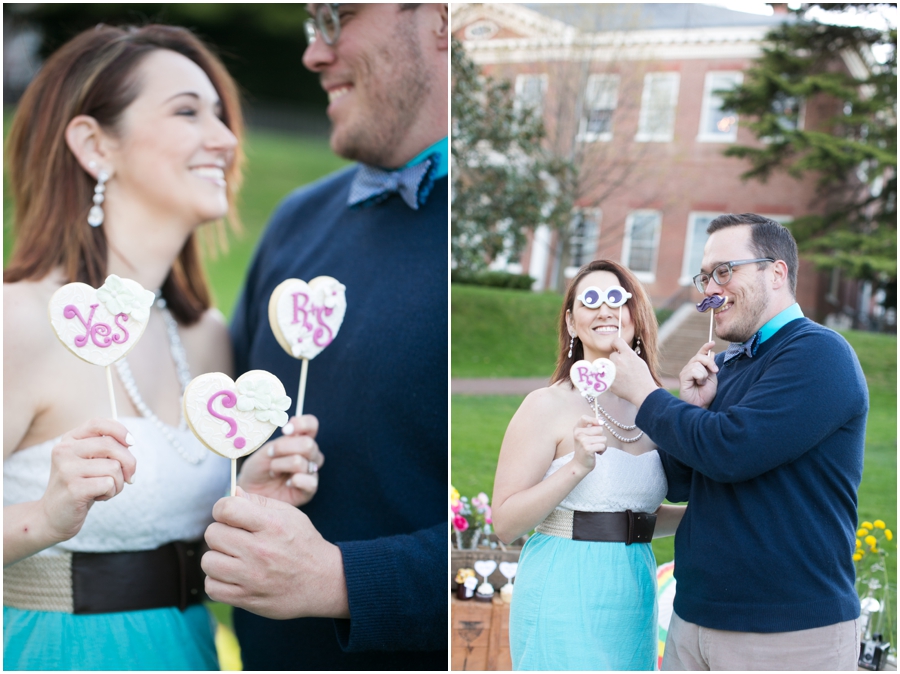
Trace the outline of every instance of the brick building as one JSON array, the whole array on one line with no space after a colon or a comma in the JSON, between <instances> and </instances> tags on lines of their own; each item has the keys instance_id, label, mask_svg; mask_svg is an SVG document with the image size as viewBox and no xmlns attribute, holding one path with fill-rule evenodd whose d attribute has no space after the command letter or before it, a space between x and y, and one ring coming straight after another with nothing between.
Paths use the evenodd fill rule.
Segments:
<instances>
[{"instance_id":1,"label":"brick building","mask_svg":"<svg viewBox=\"0 0 900 674\"><path fill-rule=\"evenodd\" d=\"M731 144L751 145L758 142L734 114L723 110L715 91L733 86L760 53L763 37L774 24L791 18L777 6L774 16L761 16L703 4L452 4L452 32L485 74L513 81L518 101L541 109L551 145L581 163L583 179L569 233L561 236L538 224L520 261L497 260L493 266L534 276L536 289L561 288L579 266L597 257L623 261L643 281L655 306L674 309L699 297L690 280L699 271L707 222L721 213L755 212L783 222L817 209L814 177L797 180L781 172L766 182L740 180L749 163L721 154ZM801 266L797 297L805 314L819 321L842 314L855 314L865 294L861 284L842 282L838 274L820 274L804 261ZM784 123L819 129L837 110L837 101L819 98L806 101L784 100ZM843 54L839 66L861 76L866 66L856 54Z\"/></svg>"}]
</instances>

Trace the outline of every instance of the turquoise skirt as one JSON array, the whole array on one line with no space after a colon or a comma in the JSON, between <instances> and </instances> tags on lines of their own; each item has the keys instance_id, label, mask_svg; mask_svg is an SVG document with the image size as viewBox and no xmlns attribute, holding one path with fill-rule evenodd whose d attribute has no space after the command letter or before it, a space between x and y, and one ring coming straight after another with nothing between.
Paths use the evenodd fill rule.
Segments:
<instances>
[{"instance_id":1,"label":"turquoise skirt","mask_svg":"<svg viewBox=\"0 0 900 674\"><path fill-rule=\"evenodd\" d=\"M219 670L214 640L214 620L203 605L193 605L183 612L174 607L131 612L79 615L57 612L30 611L3 607L3 633L4 637L3 670Z\"/></svg>"},{"instance_id":2,"label":"turquoise skirt","mask_svg":"<svg viewBox=\"0 0 900 674\"><path fill-rule=\"evenodd\" d=\"M509 631L512 663L514 670L652 670L656 669L658 644L656 562L650 543L634 544L580 541L536 533L528 539L521 554L511 603Z\"/></svg>"}]
</instances>

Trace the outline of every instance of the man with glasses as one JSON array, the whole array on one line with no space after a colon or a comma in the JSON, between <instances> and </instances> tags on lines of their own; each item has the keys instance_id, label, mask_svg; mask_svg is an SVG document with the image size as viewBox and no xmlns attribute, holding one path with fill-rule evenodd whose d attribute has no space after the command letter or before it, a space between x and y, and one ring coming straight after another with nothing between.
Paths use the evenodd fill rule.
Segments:
<instances>
[{"instance_id":1,"label":"man with glasses","mask_svg":"<svg viewBox=\"0 0 900 674\"><path fill-rule=\"evenodd\" d=\"M611 357L619 372L611 389L640 408L635 423L658 444L669 485L668 500L689 503L675 537L676 598L664 653L663 669L678 670L855 670L860 646L854 566L857 490L861 480L868 400L866 383L855 353L842 336L805 318L795 300L798 262L797 245L786 227L756 214L722 215L710 222L701 273L693 278L699 291L728 298L715 313L716 335L732 342L724 354L712 354L713 341L705 344L680 372L681 400L656 387L644 363L619 339Z\"/></svg>"},{"instance_id":2,"label":"man with glasses","mask_svg":"<svg viewBox=\"0 0 900 674\"><path fill-rule=\"evenodd\" d=\"M268 461L272 485L246 485L249 497L221 499L206 537L211 549L203 558L209 596L235 606L234 621L245 670L447 670L447 652L447 339L448 125L449 33L447 4L310 4L304 65L318 74L328 98L332 150L356 164L291 194L277 209L260 243L234 316L232 329L238 373L261 368L278 376L289 391L299 382L301 363L282 350L269 327L268 302L273 289L287 278L335 277L345 288L347 311L334 341L309 364L303 417L292 419L270 459L263 450L247 460ZM302 456L294 467L285 467L280 452L286 442L319 447L327 462L322 468ZM290 505L271 498L292 484Z\"/></svg>"}]
</instances>

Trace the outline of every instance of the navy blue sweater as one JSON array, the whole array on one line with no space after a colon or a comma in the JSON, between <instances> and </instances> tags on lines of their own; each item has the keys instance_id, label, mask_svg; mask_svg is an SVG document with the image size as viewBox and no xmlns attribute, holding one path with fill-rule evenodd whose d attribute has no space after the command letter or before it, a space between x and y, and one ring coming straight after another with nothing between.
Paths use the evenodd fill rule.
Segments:
<instances>
[{"instance_id":1,"label":"navy blue sweater","mask_svg":"<svg viewBox=\"0 0 900 674\"><path fill-rule=\"evenodd\" d=\"M356 165L291 194L276 211L258 248L231 326L238 373L260 368L279 376L291 398L296 396L301 364L278 345L269 325L266 308L273 288L288 277L306 280L329 274L346 285L347 311L336 340L309 363L304 412L317 416L320 425L317 441L326 459L315 498L302 508L322 535L342 549L351 620L309 619L273 621L236 609L235 622L246 669L447 669L447 623L448 345L448 198L447 177L437 180L425 206L414 212L396 195L375 206L352 211L345 205Z\"/></svg>"},{"instance_id":2,"label":"navy blue sweater","mask_svg":"<svg viewBox=\"0 0 900 674\"><path fill-rule=\"evenodd\" d=\"M715 629L768 633L808 629L855 619L861 608L854 587L853 555L857 520L857 491L862 475L868 395L864 377L853 349L839 334L802 317L787 324L761 345L752 360L744 357L723 366L723 353L715 357L719 369L717 394L707 411L679 400L664 390L653 391L640 408L635 422L658 444L669 483L668 500L690 502L675 537L676 613L684 620Z\"/></svg>"}]
</instances>

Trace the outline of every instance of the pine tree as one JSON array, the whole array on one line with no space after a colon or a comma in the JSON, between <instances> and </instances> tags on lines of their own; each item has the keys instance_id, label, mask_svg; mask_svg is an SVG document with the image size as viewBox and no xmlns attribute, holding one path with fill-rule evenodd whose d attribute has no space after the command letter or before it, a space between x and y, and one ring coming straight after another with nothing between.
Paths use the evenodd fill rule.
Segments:
<instances>
[{"instance_id":1,"label":"pine tree","mask_svg":"<svg viewBox=\"0 0 900 674\"><path fill-rule=\"evenodd\" d=\"M896 29L876 30L869 28L834 25L804 18L810 4L796 12L796 21L783 23L768 34L763 54L746 74L742 85L722 96L726 106L742 115L748 126L762 142L762 146L733 146L724 154L747 159L752 167L742 177L765 181L778 169L796 177L812 172L818 177L819 214L801 215L790 224L802 255L822 269L840 268L845 275L891 285L896 284L897 108ZM802 103L833 101L835 114L819 129L800 128L799 115ZM827 13L870 8L873 4L815 4ZM880 64L873 56L873 48L888 55ZM853 60L859 66L849 73L844 60Z\"/></svg>"}]
</instances>

